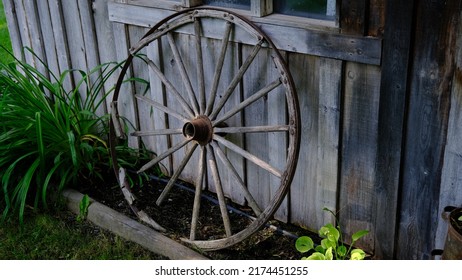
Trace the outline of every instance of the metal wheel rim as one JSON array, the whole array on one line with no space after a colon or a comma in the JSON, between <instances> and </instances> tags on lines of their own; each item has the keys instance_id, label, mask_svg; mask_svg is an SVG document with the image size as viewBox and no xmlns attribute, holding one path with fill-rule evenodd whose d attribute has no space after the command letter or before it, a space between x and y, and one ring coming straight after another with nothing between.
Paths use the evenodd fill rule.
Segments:
<instances>
[{"instance_id":1,"label":"metal wheel rim","mask_svg":"<svg viewBox=\"0 0 462 280\"><path fill-rule=\"evenodd\" d=\"M205 250L214 250L229 247L245 239L260 229L275 213L286 195L293 178L298 158L300 137L300 121L298 101L293 81L289 70L281 55L269 37L265 34L254 24L242 16L223 9L198 8L185 10L174 14L161 21L148 31L138 44L130 49L131 53L124 64L115 88L112 104L117 104L119 97L122 83L135 55L143 48L159 38L166 36L178 28L188 24L194 25L194 20L210 17L220 19L227 23L231 23L232 27L245 25L244 29L253 35L262 44L274 54L274 64L280 73L279 82L275 80L274 84L267 84L263 87L261 95L257 100L271 94L274 87L284 87L286 103L288 112L287 123L283 126L288 139L287 160L283 169L278 175L280 179L280 185L269 203L246 228L235 233L228 234L223 238L215 240L192 240L191 235L189 239L183 240ZM214 131L218 129L227 130L216 125L223 122L216 121L222 109L215 111L206 106L202 109L201 105L193 111L194 116L186 121L181 130L187 141L194 142L202 151L200 156L201 160L205 154L211 157L212 164L206 169L214 169L213 165L218 163L217 157L223 157L220 146L230 144ZM110 122L110 145L113 163L116 174L120 173L115 146L117 141L114 112ZM205 116L208 120L203 123L205 134L195 138L195 132L201 130L201 125L196 126L195 121ZM198 183L202 184L202 179L197 179L196 184L196 191L202 189L197 187ZM123 181L119 178L120 187L127 189ZM270 167L264 167L265 171L275 174ZM206 123L211 121L212 131L212 136L208 135L211 126ZM270 131L276 127L267 126ZM211 102L212 106L217 106L216 102ZM196 177L204 176L203 172ZM224 196L217 191L218 196ZM238 112L246 109L248 105ZM250 96L256 96L255 92ZM243 81L241 76L239 82ZM249 198L245 196L248 203ZM252 58L250 63L254 63ZM242 74L245 75L247 70Z\"/></svg>"}]
</instances>

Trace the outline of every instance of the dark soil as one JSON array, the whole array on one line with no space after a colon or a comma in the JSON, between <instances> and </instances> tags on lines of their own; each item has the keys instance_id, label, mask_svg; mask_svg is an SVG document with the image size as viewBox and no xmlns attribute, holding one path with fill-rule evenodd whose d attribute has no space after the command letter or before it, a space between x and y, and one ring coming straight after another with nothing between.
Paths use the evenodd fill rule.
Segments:
<instances>
[{"instance_id":1,"label":"dark soil","mask_svg":"<svg viewBox=\"0 0 462 280\"><path fill-rule=\"evenodd\" d=\"M174 186L163 205L159 208L155 203L166 182L153 179L149 181L135 186L131 189L137 199L136 206L144 211L163 227L167 230L165 235L174 240L181 242L180 238L189 238L190 224L194 194L191 186L186 183L180 183L181 186ZM251 259L275 259L286 260L299 259L303 256L295 250L295 236L310 235L315 241L317 237L310 232L294 226L272 220L267 223L272 227L265 227L246 240L229 248L201 253L211 259L230 259L234 260ZM132 218L137 219L125 199L113 175L110 173L106 178L110 178L104 183L89 183L77 190L88 195L103 204ZM224 232L222 220L218 205L206 199L202 199L200 216L197 237L199 239L204 236L210 239L224 237ZM247 217L230 211L231 227L235 229L245 227L251 220ZM247 208L236 205L232 205L237 211L250 212ZM213 193L204 193L209 198L215 198Z\"/></svg>"},{"instance_id":2,"label":"dark soil","mask_svg":"<svg viewBox=\"0 0 462 280\"><path fill-rule=\"evenodd\" d=\"M462 208L457 208L450 213L450 223L459 234L462 235L462 221L458 220L460 219L458 218L462 216Z\"/></svg>"}]
</instances>

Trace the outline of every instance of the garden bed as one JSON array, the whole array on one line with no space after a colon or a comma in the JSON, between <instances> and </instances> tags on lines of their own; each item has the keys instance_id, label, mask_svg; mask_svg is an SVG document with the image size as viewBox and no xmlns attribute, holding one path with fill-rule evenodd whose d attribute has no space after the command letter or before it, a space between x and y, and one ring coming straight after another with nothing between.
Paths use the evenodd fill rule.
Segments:
<instances>
[{"instance_id":1,"label":"garden bed","mask_svg":"<svg viewBox=\"0 0 462 280\"><path fill-rule=\"evenodd\" d=\"M300 259L301 255L294 247L296 236L305 235L313 235L312 233L303 229L276 221L269 221L268 226L262 229L245 241L231 247L217 251L201 252L202 256L211 259L279 259L283 260ZM173 242L180 244L182 238L189 236L189 225L191 217L194 194L188 190L187 183L182 188L177 187L169 194L168 201L163 207L157 207L154 202L154 198L163 187L163 182L152 180L147 184L133 188L133 192L137 198L137 207L143 210L167 230L162 236L166 237ZM124 198L116 182L112 180L103 185L88 185L78 190L104 205L133 220L137 220ZM221 216L217 210L201 214L202 222L208 225L199 229L198 235L205 235L210 236L211 232L220 235L222 226ZM231 212L232 223L248 223L250 218ZM155 252L173 258L190 258L189 255L172 257L169 252L163 252L164 248L153 248L161 251ZM220 207L205 199L204 204L209 204L202 209L210 209ZM142 234L155 235L154 239L159 238L161 234L152 230L146 231ZM238 211L246 212L245 208L234 205ZM176 245L170 248L177 251L179 247L175 249ZM218 215L212 215L214 211Z\"/></svg>"}]
</instances>

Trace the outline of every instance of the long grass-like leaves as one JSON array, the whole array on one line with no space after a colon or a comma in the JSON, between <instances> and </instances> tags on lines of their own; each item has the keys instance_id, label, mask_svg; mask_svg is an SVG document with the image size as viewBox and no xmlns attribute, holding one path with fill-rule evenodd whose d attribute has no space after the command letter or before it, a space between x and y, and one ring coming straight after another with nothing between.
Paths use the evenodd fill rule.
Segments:
<instances>
[{"instance_id":1,"label":"long grass-like leaves","mask_svg":"<svg viewBox=\"0 0 462 280\"><path fill-rule=\"evenodd\" d=\"M35 208L40 204L46 205L47 195L50 191L59 191L70 182L75 181L78 174L93 172L98 169L87 170L88 162L92 162L92 166L98 165L101 159L107 158L109 154L104 140L107 134L106 115L98 116L96 111L103 103L107 94L104 90L103 84L120 65L115 63L102 65L88 73L78 70L68 70L57 78L51 71L42 74L32 66L15 59L15 63L5 64L0 61L0 178L2 197L0 204L3 219L13 212L17 213L22 221L27 204L32 203ZM69 91L64 90L64 81L75 71L81 73L82 79L75 83L79 86ZM87 143L91 137L93 146L90 156L87 149L82 149L82 143ZM89 77L97 74L101 75L96 80L98 84L91 84ZM100 162L107 165L107 159Z\"/></svg>"},{"instance_id":2,"label":"long grass-like leaves","mask_svg":"<svg viewBox=\"0 0 462 280\"><path fill-rule=\"evenodd\" d=\"M107 141L109 115L104 113L106 97L114 91L114 86L106 87L107 80L121 67L122 63L105 63L88 72L76 69L70 69L57 76L48 69L47 73L41 73L30 65L16 59L13 63L5 64L0 61L0 182L3 195L0 200L0 209L3 219L16 212L22 222L27 204L35 207L46 206L50 193L58 193L66 186L75 182L80 178L103 178L111 164ZM140 160L148 159L151 155L145 151L135 151L122 144L117 150L129 156L121 157L120 164L128 167L138 165ZM75 87L67 90L63 84L71 78L81 77L74 81ZM134 81L127 78L127 82L137 82L148 85L146 81ZM40 59L36 57L40 64Z\"/></svg>"}]
</instances>

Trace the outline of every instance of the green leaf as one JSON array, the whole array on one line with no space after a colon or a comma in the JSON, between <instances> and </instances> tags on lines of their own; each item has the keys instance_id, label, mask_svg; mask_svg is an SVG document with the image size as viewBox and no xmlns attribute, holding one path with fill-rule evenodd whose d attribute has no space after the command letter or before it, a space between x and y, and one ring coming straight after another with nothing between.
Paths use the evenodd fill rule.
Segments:
<instances>
[{"instance_id":1,"label":"green leaf","mask_svg":"<svg viewBox=\"0 0 462 280\"><path fill-rule=\"evenodd\" d=\"M44 166L45 162L45 156L44 158L45 150L43 138L42 123L41 117L41 113L37 111L35 115L36 125L37 140L40 162L41 160L41 165Z\"/></svg>"},{"instance_id":2,"label":"green leaf","mask_svg":"<svg viewBox=\"0 0 462 280\"><path fill-rule=\"evenodd\" d=\"M91 202L90 201L89 196L85 194L79 204L79 208L80 212L78 216L77 217L77 221L82 221L85 219L86 219L88 213L88 209Z\"/></svg>"},{"instance_id":3,"label":"green leaf","mask_svg":"<svg viewBox=\"0 0 462 280\"><path fill-rule=\"evenodd\" d=\"M338 247L337 250L337 254L341 257L345 257L347 254L347 248L343 245L342 245Z\"/></svg>"},{"instance_id":4,"label":"green leaf","mask_svg":"<svg viewBox=\"0 0 462 280\"><path fill-rule=\"evenodd\" d=\"M329 238L325 238L321 240L321 246L326 250L333 247L334 248L336 247L336 243L335 242L328 239Z\"/></svg>"},{"instance_id":5,"label":"green leaf","mask_svg":"<svg viewBox=\"0 0 462 280\"><path fill-rule=\"evenodd\" d=\"M333 260L333 248L331 247L329 248L328 248L325 254L325 259L328 260Z\"/></svg>"},{"instance_id":6,"label":"green leaf","mask_svg":"<svg viewBox=\"0 0 462 280\"><path fill-rule=\"evenodd\" d=\"M326 260L326 259L325 255L322 254L318 252L316 252L314 253L305 259L308 260Z\"/></svg>"},{"instance_id":7,"label":"green leaf","mask_svg":"<svg viewBox=\"0 0 462 280\"><path fill-rule=\"evenodd\" d=\"M458 219L458 221L462 221L462 216L459 216Z\"/></svg>"},{"instance_id":8,"label":"green leaf","mask_svg":"<svg viewBox=\"0 0 462 280\"><path fill-rule=\"evenodd\" d=\"M355 242L362 237L368 234L370 232L367 230L361 230L357 232L352 235L352 241Z\"/></svg>"},{"instance_id":9,"label":"green leaf","mask_svg":"<svg viewBox=\"0 0 462 280\"><path fill-rule=\"evenodd\" d=\"M67 133L69 145L69 149L71 153L71 158L74 166L78 166L77 155L77 153L75 143L75 136L73 132L72 131L68 131Z\"/></svg>"},{"instance_id":10,"label":"green leaf","mask_svg":"<svg viewBox=\"0 0 462 280\"><path fill-rule=\"evenodd\" d=\"M364 259L366 255L364 251L360 249L354 249L353 251L352 249L350 260L362 260Z\"/></svg>"},{"instance_id":11,"label":"green leaf","mask_svg":"<svg viewBox=\"0 0 462 280\"><path fill-rule=\"evenodd\" d=\"M319 252L323 254L325 254L326 249L325 248L324 249L322 245L318 245L315 247L315 251Z\"/></svg>"},{"instance_id":12,"label":"green leaf","mask_svg":"<svg viewBox=\"0 0 462 280\"><path fill-rule=\"evenodd\" d=\"M309 251L314 248L314 243L312 239L310 237L306 236L302 236L297 239L295 244L296 250L302 253L308 252Z\"/></svg>"},{"instance_id":13,"label":"green leaf","mask_svg":"<svg viewBox=\"0 0 462 280\"><path fill-rule=\"evenodd\" d=\"M330 213L335 217L336 217L336 215L333 211L326 207L322 207L324 208L321 210L326 211Z\"/></svg>"},{"instance_id":14,"label":"green leaf","mask_svg":"<svg viewBox=\"0 0 462 280\"><path fill-rule=\"evenodd\" d=\"M326 238L335 243L337 243L340 237L340 232L331 224L327 224L320 229L319 232L320 237Z\"/></svg>"}]
</instances>

